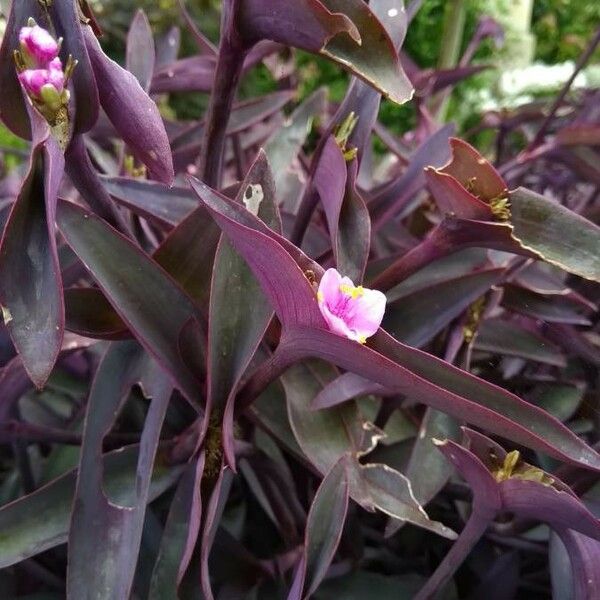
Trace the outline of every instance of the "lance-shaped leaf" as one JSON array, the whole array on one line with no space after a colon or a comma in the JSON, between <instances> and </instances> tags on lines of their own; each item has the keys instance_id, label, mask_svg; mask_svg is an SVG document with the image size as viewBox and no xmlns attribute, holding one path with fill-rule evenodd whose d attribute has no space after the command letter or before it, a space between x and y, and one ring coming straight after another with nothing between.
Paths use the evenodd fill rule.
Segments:
<instances>
[{"instance_id":1,"label":"lance-shaped leaf","mask_svg":"<svg viewBox=\"0 0 600 600\"><path fill-rule=\"evenodd\" d=\"M182 361L179 350L179 334L190 319L196 318L197 310L191 300L161 267L132 243L101 220L73 204L62 201L57 214L57 223L68 243L95 279L117 313L140 342L172 376L175 385L193 405L198 405L203 395L199 383L198 374L192 373Z\"/></svg>"},{"instance_id":2,"label":"lance-shaped leaf","mask_svg":"<svg viewBox=\"0 0 600 600\"><path fill-rule=\"evenodd\" d=\"M69 288L64 290L66 321L65 325L66 329L80 335L98 339L116 340L131 337L128 328L112 307L100 290L96 288Z\"/></svg>"},{"instance_id":3,"label":"lance-shaped leaf","mask_svg":"<svg viewBox=\"0 0 600 600\"><path fill-rule=\"evenodd\" d=\"M249 364L264 334L273 314L272 309L259 284L243 258L238 255L227 239L222 238L215 256L211 286L208 339L208 393L207 406L218 415L223 415L224 438L223 443L228 462L232 466L236 463L233 448L233 417L235 389ZM281 232L281 223L276 203L274 185L266 155L261 152L243 182L236 200L239 204L243 204L271 228Z\"/></svg>"},{"instance_id":4,"label":"lance-shaped leaf","mask_svg":"<svg viewBox=\"0 0 600 600\"><path fill-rule=\"evenodd\" d=\"M446 163L450 155L450 148L447 141L454 132L455 127L452 123L441 128L434 134L426 139L413 155L406 169L401 176L388 184L370 200L369 206L374 226L377 229L387 222L392 216L399 214L408 206L411 199L425 184L424 168L429 165L437 166Z\"/></svg>"},{"instance_id":5,"label":"lance-shaped leaf","mask_svg":"<svg viewBox=\"0 0 600 600\"><path fill-rule=\"evenodd\" d=\"M67 0L49 4L47 11L58 36L63 38L61 53L64 65L69 54L79 62L72 76L73 98L70 108L74 108L74 132L81 133L88 131L97 122L99 107L98 92L94 75L88 54L84 42L77 0ZM0 114L4 123L16 134L24 138L30 138L31 130L29 122L27 104L22 95L13 58L13 51L19 48L19 33L21 28L26 26L29 18L33 17L39 25L45 26L47 19L40 3L36 0L21 0L12 4L0 53Z\"/></svg>"},{"instance_id":6,"label":"lance-shaped leaf","mask_svg":"<svg viewBox=\"0 0 600 600\"><path fill-rule=\"evenodd\" d=\"M316 295L305 272L311 271L317 279L324 271L288 241L267 228L249 212L197 182L192 184L236 249L246 260L263 287L284 327L284 344L282 353L289 362L310 356L321 358L416 400L522 444L596 470L600 467L600 456L553 417L499 387L471 375L428 354L401 344L381 329L365 346L329 332L317 304Z\"/></svg>"},{"instance_id":7,"label":"lance-shaped leaf","mask_svg":"<svg viewBox=\"0 0 600 600\"><path fill-rule=\"evenodd\" d=\"M491 287L500 281L505 269L485 269L445 280L402 297L388 305L386 314L384 318L383 327L404 343L417 347L421 347L430 341L475 301L489 291Z\"/></svg>"},{"instance_id":8,"label":"lance-shaped leaf","mask_svg":"<svg viewBox=\"0 0 600 600\"><path fill-rule=\"evenodd\" d=\"M491 221L497 219L506 222L517 248L531 252L536 256L567 271L600 282L600 228L594 224L563 206L522 187L508 193L505 183L490 163L483 158L477 151L461 140L452 139L453 160L441 170L427 170L428 184L442 211L456 214L459 218ZM557 236L556 231L563 231L564 235Z\"/></svg>"},{"instance_id":9,"label":"lance-shaped leaf","mask_svg":"<svg viewBox=\"0 0 600 600\"><path fill-rule=\"evenodd\" d=\"M143 9L139 9L136 13L134 18L130 26L127 38L126 55L126 67L128 71L134 75L146 93L149 91L150 85L154 71L155 57L155 46L149 21Z\"/></svg>"},{"instance_id":10,"label":"lance-shaped leaf","mask_svg":"<svg viewBox=\"0 0 600 600\"><path fill-rule=\"evenodd\" d=\"M361 282L370 249L370 221L367 209L355 186L357 171L357 161L352 161L347 167L347 162L334 136L330 135L326 142L313 178L313 184L318 192L325 211L335 260L338 270L353 281Z\"/></svg>"},{"instance_id":11,"label":"lance-shaped leaf","mask_svg":"<svg viewBox=\"0 0 600 600\"><path fill-rule=\"evenodd\" d=\"M287 600L306 598L311 597L323 579L334 557L343 529L348 505L349 491L346 470L346 457L342 457L331 469L326 475L318 489L308 515L305 534L304 551L299 574L302 584L297 595L290 594Z\"/></svg>"},{"instance_id":12,"label":"lance-shaped leaf","mask_svg":"<svg viewBox=\"0 0 600 600\"><path fill-rule=\"evenodd\" d=\"M92 386L88 404L76 491L69 535L69 561L67 577L67 593L73 597L86 597L92 589L96 598L124 598L130 595L141 539L152 471L161 428L173 387L165 374L159 370L136 342L112 343L98 370ZM128 505L115 504L103 491L102 445L133 385L140 382L151 400L142 435L135 477L135 494ZM96 531L93 537L89 535L92 530Z\"/></svg>"},{"instance_id":13,"label":"lance-shaped leaf","mask_svg":"<svg viewBox=\"0 0 600 600\"><path fill-rule=\"evenodd\" d=\"M179 482L169 513L161 541L159 552L152 575L149 600L165 600L169 598L177 599L177 589L190 562L200 527L202 510L201 481L204 468L204 452L198 459L189 463Z\"/></svg>"},{"instance_id":14,"label":"lance-shaped leaf","mask_svg":"<svg viewBox=\"0 0 600 600\"><path fill-rule=\"evenodd\" d=\"M186 188L166 185L158 182L122 177L107 177L102 179L102 184L115 201L125 206L140 216L161 225L172 227L178 225L193 211L198 207L198 203L192 191Z\"/></svg>"},{"instance_id":15,"label":"lance-shaped leaf","mask_svg":"<svg viewBox=\"0 0 600 600\"><path fill-rule=\"evenodd\" d=\"M68 537L72 503L75 491L77 470L73 470L32 493L0 508L0 524L4 533L0 540L0 568L4 568L66 542ZM104 483L106 493L119 505L131 505L135 497L135 475L139 452L139 446L131 446L103 455ZM158 465L154 470L148 500L153 500L176 482L182 471L181 467L168 468Z\"/></svg>"},{"instance_id":16,"label":"lance-shaped leaf","mask_svg":"<svg viewBox=\"0 0 600 600\"><path fill-rule=\"evenodd\" d=\"M393 43L383 26L366 4L360 0L343 1L339 0L304 0L294 3L293 8L277 2L262 0L243 0L238 3L238 29L246 43L252 44L261 39L270 39L321 54L337 62L397 103L403 103L412 97L412 87L403 72Z\"/></svg>"},{"instance_id":17,"label":"lance-shaped leaf","mask_svg":"<svg viewBox=\"0 0 600 600\"><path fill-rule=\"evenodd\" d=\"M381 395L386 392L386 388L376 383L352 373L345 373L324 386L322 391L316 396L311 404L312 410L317 410L334 406L341 404L348 400L362 396L372 394L377 394Z\"/></svg>"},{"instance_id":18,"label":"lance-shaped leaf","mask_svg":"<svg viewBox=\"0 0 600 600\"><path fill-rule=\"evenodd\" d=\"M227 126L227 135L242 132L279 113L284 106L293 98L293 92L285 90L237 103L233 106ZM205 121L189 126L172 138L171 143L176 159L177 164L181 163L185 156L190 161L200 153L202 135L205 128Z\"/></svg>"},{"instance_id":19,"label":"lance-shaped leaf","mask_svg":"<svg viewBox=\"0 0 600 600\"><path fill-rule=\"evenodd\" d=\"M218 475L214 481L210 484L212 488L205 515L203 521L201 536L199 540L200 546L200 562L201 584L202 590L207 600L214 600L211 587L211 583L209 571L209 559L212 548L230 490L233 479L232 471L222 462Z\"/></svg>"},{"instance_id":20,"label":"lance-shaped leaf","mask_svg":"<svg viewBox=\"0 0 600 600\"><path fill-rule=\"evenodd\" d=\"M324 113L327 96L325 88L319 88L293 111L281 129L276 132L268 141L265 146L265 151L268 157L275 179L276 191L279 199L283 199L283 192L287 178L293 176L292 165L304 143L312 125L313 120ZM300 181L297 187L301 187Z\"/></svg>"},{"instance_id":21,"label":"lance-shaped leaf","mask_svg":"<svg viewBox=\"0 0 600 600\"><path fill-rule=\"evenodd\" d=\"M318 412L310 411L310 403L322 388L316 378L305 366L295 366L282 377L287 399L289 419L297 441L305 455L322 474L327 473L340 458L347 456L346 466L351 498L368 510L378 509L390 516L436 532L446 537L453 537L453 532L441 524L429 519L420 505L413 496L409 481L400 473L383 464L361 464L358 458L372 450L382 433L360 419L355 403Z\"/></svg>"},{"instance_id":22,"label":"lance-shaped leaf","mask_svg":"<svg viewBox=\"0 0 600 600\"><path fill-rule=\"evenodd\" d=\"M381 101L381 96L378 91L360 79L353 78L349 85L348 90L344 99L332 120L330 127L343 121L350 113L354 113L358 120L349 138L349 145L357 149L357 160L360 165L376 119ZM369 3L370 9L385 28L394 46L394 50L398 53L406 35L407 27L407 19L403 0L374 0ZM409 80L402 84L409 90L411 85ZM403 72L400 77L405 77Z\"/></svg>"},{"instance_id":23,"label":"lance-shaped leaf","mask_svg":"<svg viewBox=\"0 0 600 600\"><path fill-rule=\"evenodd\" d=\"M591 280L600 282L600 227L557 203L524 188L519 188L509 193L511 216L512 236L523 247L532 251L542 259L569 272Z\"/></svg>"},{"instance_id":24,"label":"lance-shaped leaf","mask_svg":"<svg viewBox=\"0 0 600 600\"><path fill-rule=\"evenodd\" d=\"M51 372L61 347L64 330L64 306L54 224L57 196L64 169L64 157L45 120L33 107L29 105L34 140L32 147L29 169L8 220L0 247L0 299L2 303L4 320L25 367L34 384L39 388L44 385Z\"/></svg>"},{"instance_id":25,"label":"lance-shaped leaf","mask_svg":"<svg viewBox=\"0 0 600 600\"><path fill-rule=\"evenodd\" d=\"M590 319L585 315L590 315L597 310L595 306L587 303L583 304L568 294L562 295L543 295L514 284L506 284L504 288L502 303L503 307L514 312L526 315L541 321L552 323L564 323L576 325L591 325Z\"/></svg>"},{"instance_id":26,"label":"lance-shaped leaf","mask_svg":"<svg viewBox=\"0 0 600 600\"><path fill-rule=\"evenodd\" d=\"M566 359L556 346L537 333L526 329L513 322L500 319L485 319L479 328L474 343L475 349L502 355L519 357L561 367L566 366Z\"/></svg>"},{"instance_id":27,"label":"lance-shaped leaf","mask_svg":"<svg viewBox=\"0 0 600 600\"><path fill-rule=\"evenodd\" d=\"M162 182L170 184L174 176L172 157L166 131L161 116L155 103L144 91L135 77L105 55L91 29L87 26L84 31L85 41L96 77L101 105L116 129L138 159L147 166L152 176Z\"/></svg>"},{"instance_id":28,"label":"lance-shaped leaf","mask_svg":"<svg viewBox=\"0 0 600 600\"><path fill-rule=\"evenodd\" d=\"M375 12L363 2L342 0L321 0L330 11L338 11L348 16L356 26L360 34L361 43L358 47L348 37L338 36L332 39L321 53L349 68L351 72L379 91L386 97L397 103L403 103L411 99L414 90L408 78L402 69L398 55L396 40L393 41ZM402 19L403 13L394 5L390 5L385 13L388 21L396 20L401 30L406 27ZM383 11L378 6L380 15Z\"/></svg>"}]
</instances>

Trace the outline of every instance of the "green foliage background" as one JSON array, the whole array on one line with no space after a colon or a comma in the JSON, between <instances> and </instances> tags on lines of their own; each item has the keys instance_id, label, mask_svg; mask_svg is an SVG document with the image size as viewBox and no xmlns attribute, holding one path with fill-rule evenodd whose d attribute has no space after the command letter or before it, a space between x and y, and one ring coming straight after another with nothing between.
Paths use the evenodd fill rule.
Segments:
<instances>
[{"instance_id":1,"label":"green foliage background","mask_svg":"<svg viewBox=\"0 0 600 600\"><path fill-rule=\"evenodd\" d=\"M535 59L551 64L577 58L600 22L600 0L534 0L532 31L537 39ZM127 29L134 11L140 6L145 9L156 32L164 31L174 23L181 23L177 0L136 0L129 2L118 0L92 0L106 33L103 44L115 58L122 57ZM449 0L426 0L409 28L404 48L416 63L423 68L434 67L437 63L441 47L444 8ZM329 88L331 100L338 101L343 98L348 78L343 70L327 61L299 51L296 58L300 80L300 95L305 96L324 84ZM186 4L206 35L214 41L218 40L220 0L187 0ZM410 129L414 121L414 109L411 105L399 107L384 101L381 110L381 121L397 134ZM242 83L240 94L241 98L256 96L275 89L275 84L266 68L257 68ZM207 98L198 94L184 94L171 98L171 106L180 118L193 118L201 114L206 105ZM475 29L478 17L488 12L500 0L466 0L467 15L463 46L467 44ZM196 47L184 29L183 42L183 55L193 54ZM0 145L19 145L18 141L0 129ZM488 58L494 54L489 44L480 50L478 58ZM460 100L461 91L459 87L458 96L451 105L448 115L451 119ZM476 79L465 84L462 89L482 84ZM600 52L596 52L594 60L600 63Z\"/></svg>"}]
</instances>

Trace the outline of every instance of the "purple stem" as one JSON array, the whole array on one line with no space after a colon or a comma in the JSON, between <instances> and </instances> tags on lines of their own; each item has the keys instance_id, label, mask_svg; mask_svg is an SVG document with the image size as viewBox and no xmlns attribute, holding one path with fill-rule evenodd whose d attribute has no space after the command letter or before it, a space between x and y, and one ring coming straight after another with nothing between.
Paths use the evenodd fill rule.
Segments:
<instances>
[{"instance_id":1,"label":"purple stem","mask_svg":"<svg viewBox=\"0 0 600 600\"><path fill-rule=\"evenodd\" d=\"M67 174L85 202L92 210L96 214L122 233L131 238L133 234L123 215L115 205L103 186L92 164L86 149L83 135L74 135L65 155L66 161L65 165Z\"/></svg>"},{"instance_id":2,"label":"purple stem","mask_svg":"<svg viewBox=\"0 0 600 600\"><path fill-rule=\"evenodd\" d=\"M526 151L529 151L536 147L542 140L557 111L560 107L563 101L570 89L576 77L582 69L587 63L593 53L600 42L600 29L599 27L584 53L580 57L571 76L562 89L560 93L556 98L548 114L533 140L529 145Z\"/></svg>"},{"instance_id":3,"label":"purple stem","mask_svg":"<svg viewBox=\"0 0 600 600\"><path fill-rule=\"evenodd\" d=\"M218 189L221 183L226 137L227 125L248 49L238 35L235 25L235 0L226 0L223 4L221 26L221 37L213 87L208 108L199 161L199 178L212 188Z\"/></svg>"},{"instance_id":4,"label":"purple stem","mask_svg":"<svg viewBox=\"0 0 600 600\"><path fill-rule=\"evenodd\" d=\"M428 600L434 598L439 589L445 585L464 561L485 532L488 526L490 520L488 516L480 514L475 511L471 516L459 537L431 577L415 597L414 600Z\"/></svg>"}]
</instances>

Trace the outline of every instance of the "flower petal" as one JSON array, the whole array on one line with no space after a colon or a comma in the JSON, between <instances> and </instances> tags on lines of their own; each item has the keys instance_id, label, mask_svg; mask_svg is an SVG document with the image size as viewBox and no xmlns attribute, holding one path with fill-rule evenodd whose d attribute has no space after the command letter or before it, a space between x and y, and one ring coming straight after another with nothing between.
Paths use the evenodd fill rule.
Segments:
<instances>
[{"instance_id":1,"label":"flower petal","mask_svg":"<svg viewBox=\"0 0 600 600\"><path fill-rule=\"evenodd\" d=\"M348 322L348 326L355 331L361 337L369 337L375 334L379 328L383 319L387 300L385 294L377 290L364 289L362 295L355 299L352 304Z\"/></svg>"}]
</instances>

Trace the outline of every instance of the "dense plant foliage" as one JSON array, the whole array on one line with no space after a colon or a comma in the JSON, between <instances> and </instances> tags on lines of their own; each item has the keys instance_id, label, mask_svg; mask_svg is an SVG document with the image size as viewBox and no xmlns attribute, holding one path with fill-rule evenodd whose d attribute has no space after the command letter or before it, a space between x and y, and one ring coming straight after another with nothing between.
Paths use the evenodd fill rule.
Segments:
<instances>
[{"instance_id":1,"label":"dense plant foliage","mask_svg":"<svg viewBox=\"0 0 600 600\"><path fill-rule=\"evenodd\" d=\"M483 114L464 140L455 136L455 124L438 122L438 108L456 84L482 69L470 62L480 46L501 33L487 17L477 24L457 68L423 70L401 48L419 1L405 9L401 0L223 0L218 48L202 33L203 24L181 8L198 53L179 59L181 32L176 26L156 37L143 10L130 23L123 67L103 51L101 29L87 0L13 0L0 50L0 120L20 142L0 149L0 302L0 434L2 465L0 496L0 581L6 597L123 599L484 598L596 598L600 578L598 399L600 356L599 91L565 87L554 101ZM333 102L322 87L303 99L292 47L347 70L350 84L339 102ZM377 121L382 98L414 108L415 126L400 138ZM177 120L168 100L173 93L205 98L206 111L199 120ZM258 68L271 71L276 89L239 100L239 83ZM573 80L600 42L600 29L580 57ZM493 150L483 154L467 142L481 139Z\"/></svg>"}]
</instances>

